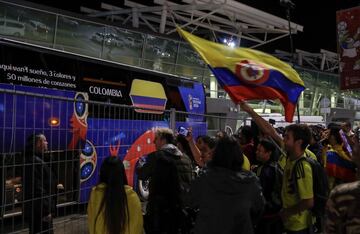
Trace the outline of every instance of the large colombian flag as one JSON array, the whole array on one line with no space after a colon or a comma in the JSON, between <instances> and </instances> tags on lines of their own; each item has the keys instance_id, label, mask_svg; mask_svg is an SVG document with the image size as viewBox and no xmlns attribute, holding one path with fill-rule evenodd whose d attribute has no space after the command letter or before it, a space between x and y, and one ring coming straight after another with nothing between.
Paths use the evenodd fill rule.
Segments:
<instances>
[{"instance_id":1,"label":"large colombian flag","mask_svg":"<svg viewBox=\"0 0 360 234\"><path fill-rule=\"evenodd\" d=\"M297 72L286 63L268 54L256 50L245 48L233 48L217 43L205 40L189 33L177 27L178 32L184 37L201 56L210 68L220 84L229 95L235 103L246 100L263 99L279 99L284 107L285 111L285 120L289 122L293 122L293 117L297 101L299 96L304 89L304 84Z\"/></svg>"}]
</instances>

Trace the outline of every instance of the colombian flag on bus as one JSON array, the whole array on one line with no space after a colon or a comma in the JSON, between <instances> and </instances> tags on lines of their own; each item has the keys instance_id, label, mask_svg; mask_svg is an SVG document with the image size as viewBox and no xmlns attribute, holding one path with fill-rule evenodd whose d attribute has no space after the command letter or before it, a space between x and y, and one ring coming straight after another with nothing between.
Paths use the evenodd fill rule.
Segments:
<instances>
[{"instance_id":1,"label":"colombian flag on bus","mask_svg":"<svg viewBox=\"0 0 360 234\"><path fill-rule=\"evenodd\" d=\"M167 99L164 88L161 83L137 79L133 79L130 93L130 97L132 101L133 106L143 108L150 108L146 110L144 109L135 109L136 112L143 113L149 113L162 114L165 110Z\"/></svg>"},{"instance_id":2,"label":"colombian flag on bus","mask_svg":"<svg viewBox=\"0 0 360 234\"><path fill-rule=\"evenodd\" d=\"M217 43L205 40L189 33L177 27L178 32L184 37L201 56L206 63L207 63L220 84L229 95L235 103L246 100L263 99L279 99L284 107L285 111L285 118L287 122L292 122L296 104L301 93L304 89L304 84L297 72L286 63L268 54L256 50L245 48L233 48Z\"/></svg>"}]
</instances>

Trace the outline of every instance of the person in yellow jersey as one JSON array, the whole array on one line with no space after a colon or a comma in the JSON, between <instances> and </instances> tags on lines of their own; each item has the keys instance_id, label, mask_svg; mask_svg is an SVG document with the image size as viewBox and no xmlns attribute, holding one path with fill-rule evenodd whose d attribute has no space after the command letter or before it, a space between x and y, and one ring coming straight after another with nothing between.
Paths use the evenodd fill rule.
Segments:
<instances>
[{"instance_id":1,"label":"person in yellow jersey","mask_svg":"<svg viewBox=\"0 0 360 234\"><path fill-rule=\"evenodd\" d=\"M307 125L299 124L293 124L286 128L283 141L285 150L288 156L284 170L282 189L281 193L283 209L280 211L280 215L283 221L286 233L291 234L308 234L312 233L313 223L313 218L310 211L314 204L312 169L310 163L305 160L301 160L302 157L307 157L305 154L305 150L310 140L311 132ZM296 167L295 166L298 160L300 160ZM294 174L297 178L293 178Z\"/></svg>"},{"instance_id":2,"label":"person in yellow jersey","mask_svg":"<svg viewBox=\"0 0 360 234\"><path fill-rule=\"evenodd\" d=\"M285 131L284 137L278 134L274 128L264 119L260 116L245 102L239 102L241 109L249 114L254 122L256 123L264 135L272 139L272 142L276 143L281 152L278 162L279 164L284 170L282 189L282 198L283 208L279 214L283 218L284 227L287 233L294 234L312 233L313 219L310 211L314 204L312 169L311 165L305 160L299 160L299 171L296 171L296 190L294 187L294 182L289 178L291 178L296 161L304 157L316 158L306 150L307 146L309 145L311 133L310 129L305 125L298 124L288 126Z\"/></svg>"},{"instance_id":3,"label":"person in yellow jersey","mask_svg":"<svg viewBox=\"0 0 360 234\"><path fill-rule=\"evenodd\" d=\"M122 161L117 157L106 157L103 162L100 171L100 183L92 189L90 198L87 209L89 232L91 234L109 233L118 234L143 234L143 219L140 200L137 195L127 183L125 171Z\"/></svg>"}]
</instances>

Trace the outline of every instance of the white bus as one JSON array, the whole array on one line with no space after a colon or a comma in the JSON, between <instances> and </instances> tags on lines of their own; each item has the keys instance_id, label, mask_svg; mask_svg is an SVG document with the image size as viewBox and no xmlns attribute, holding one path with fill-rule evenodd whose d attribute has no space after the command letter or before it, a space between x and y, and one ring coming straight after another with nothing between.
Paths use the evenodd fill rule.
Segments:
<instances>
[{"instance_id":1,"label":"white bus","mask_svg":"<svg viewBox=\"0 0 360 234\"><path fill-rule=\"evenodd\" d=\"M291 124L297 123L298 118L297 115L294 115L293 120L293 122L291 123L285 121L285 116L284 116L279 113L272 113L270 114L260 114L260 116L271 123L276 128L281 127L285 127ZM310 125L321 125L325 127L326 125L325 121L323 116L300 116L300 123ZM250 125L251 123L251 118L247 118L246 121L246 125Z\"/></svg>"}]
</instances>

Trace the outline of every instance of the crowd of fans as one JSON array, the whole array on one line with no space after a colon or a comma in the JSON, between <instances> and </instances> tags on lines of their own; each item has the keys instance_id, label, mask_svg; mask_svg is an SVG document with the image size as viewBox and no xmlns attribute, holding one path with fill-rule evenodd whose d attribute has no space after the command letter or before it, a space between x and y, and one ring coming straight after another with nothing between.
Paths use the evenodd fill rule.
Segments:
<instances>
[{"instance_id":1,"label":"crowd of fans","mask_svg":"<svg viewBox=\"0 0 360 234\"><path fill-rule=\"evenodd\" d=\"M157 150L148 156L145 164L137 169L138 177L143 180L149 180L149 195L144 214L139 199L136 194L127 184L123 165L119 159L111 157L103 162L100 174L100 182L92 191L88 207L88 216L90 233L157 233L164 234L197 233L201 234L222 233L296 234L325 233L360 233L359 207L360 201L360 182L356 181L357 166L360 162L358 130L353 131L350 123L331 124L326 128L322 126L309 126L302 124L293 124L283 129L275 129L266 121L257 114L245 103L241 103L240 107L251 116L253 121L252 126L243 126L232 137L219 130L215 137L199 136L194 140L191 127L185 135L175 134L169 129L164 128L156 130L154 142Z\"/></svg>"}]
</instances>

